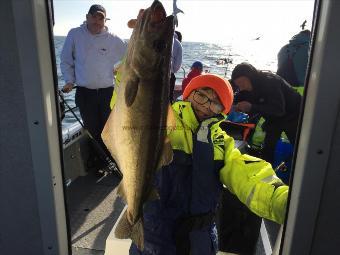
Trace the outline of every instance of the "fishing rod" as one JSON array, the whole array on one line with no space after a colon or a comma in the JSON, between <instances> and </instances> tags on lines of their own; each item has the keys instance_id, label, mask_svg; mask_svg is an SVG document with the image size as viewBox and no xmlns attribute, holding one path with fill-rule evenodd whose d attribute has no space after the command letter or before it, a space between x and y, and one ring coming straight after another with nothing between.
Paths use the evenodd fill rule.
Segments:
<instances>
[{"instance_id":1,"label":"fishing rod","mask_svg":"<svg viewBox=\"0 0 340 255\"><path fill-rule=\"evenodd\" d=\"M94 139L90 132L87 130L82 122L69 105L65 100L62 95L62 91L58 90L58 92L59 96L68 109L76 119L82 127L93 143L96 150L104 159L107 164L107 166L108 170L102 170L101 172L103 173L103 177L100 178L98 182L103 178L112 173L115 172L121 177L123 176L121 172L118 168L116 164L102 147L98 142L96 139Z\"/></svg>"}]
</instances>

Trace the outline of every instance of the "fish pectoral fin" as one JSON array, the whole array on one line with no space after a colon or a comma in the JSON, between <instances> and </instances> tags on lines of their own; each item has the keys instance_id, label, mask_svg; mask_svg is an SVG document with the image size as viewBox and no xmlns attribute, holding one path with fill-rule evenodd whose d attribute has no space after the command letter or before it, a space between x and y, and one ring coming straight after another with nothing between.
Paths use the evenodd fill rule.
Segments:
<instances>
[{"instance_id":1,"label":"fish pectoral fin","mask_svg":"<svg viewBox=\"0 0 340 255\"><path fill-rule=\"evenodd\" d=\"M172 162L173 158L173 150L171 145L170 140L167 136L166 138L163 145L162 152L159 159L157 166L157 168L158 170L162 168L163 166L168 165Z\"/></svg>"},{"instance_id":2,"label":"fish pectoral fin","mask_svg":"<svg viewBox=\"0 0 340 255\"><path fill-rule=\"evenodd\" d=\"M141 250L145 249L144 248L144 233L142 217L141 217L137 220L135 224L131 224L129 220L128 219L128 210L125 210L124 214L123 215L117 225L115 229L115 237L119 239L131 239L136 246Z\"/></svg>"},{"instance_id":3,"label":"fish pectoral fin","mask_svg":"<svg viewBox=\"0 0 340 255\"><path fill-rule=\"evenodd\" d=\"M130 80L126 83L125 94L125 102L128 107L132 106L136 98L138 90L139 85L139 81L138 79L136 80Z\"/></svg>"}]
</instances>

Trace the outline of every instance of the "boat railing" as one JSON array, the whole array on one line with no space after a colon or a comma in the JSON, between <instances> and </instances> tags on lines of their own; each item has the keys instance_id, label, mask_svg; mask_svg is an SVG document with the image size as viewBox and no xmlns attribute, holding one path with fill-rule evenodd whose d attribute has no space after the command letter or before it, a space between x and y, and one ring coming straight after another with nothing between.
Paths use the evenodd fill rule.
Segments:
<instances>
[{"instance_id":1,"label":"boat railing","mask_svg":"<svg viewBox=\"0 0 340 255\"><path fill-rule=\"evenodd\" d=\"M62 132L63 144L64 148L71 145L74 142L83 134L83 131L81 125L77 122L74 123L69 125L70 126L64 127L63 126Z\"/></svg>"}]
</instances>

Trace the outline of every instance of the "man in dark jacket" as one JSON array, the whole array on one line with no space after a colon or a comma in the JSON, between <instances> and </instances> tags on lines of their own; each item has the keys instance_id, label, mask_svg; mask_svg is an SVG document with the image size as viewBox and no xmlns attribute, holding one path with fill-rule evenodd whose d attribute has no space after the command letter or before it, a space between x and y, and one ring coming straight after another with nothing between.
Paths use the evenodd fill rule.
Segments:
<instances>
[{"instance_id":1,"label":"man in dark jacket","mask_svg":"<svg viewBox=\"0 0 340 255\"><path fill-rule=\"evenodd\" d=\"M283 78L293 86L296 87L303 87L305 79L309 55L309 49L310 45L311 33L309 30L303 30L292 37L288 44L287 44L281 48L278 54L278 65L277 74Z\"/></svg>"},{"instance_id":2,"label":"man in dark jacket","mask_svg":"<svg viewBox=\"0 0 340 255\"><path fill-rule=\"evenodd\" d=\"M301 100L301 96L283 79L279 76L273 73L260 71L248 63L241 63L233 70L231 79L234 85L239 91L239 98L243 99L236 101L235 110L252 114L257 114L261 116L266 120L262 127L266 134L263 151L263 158L273 164L275 146L283 131L285 132L291 144L295 144L295 139L298 123Z\"/></svg>"}]
</instances>

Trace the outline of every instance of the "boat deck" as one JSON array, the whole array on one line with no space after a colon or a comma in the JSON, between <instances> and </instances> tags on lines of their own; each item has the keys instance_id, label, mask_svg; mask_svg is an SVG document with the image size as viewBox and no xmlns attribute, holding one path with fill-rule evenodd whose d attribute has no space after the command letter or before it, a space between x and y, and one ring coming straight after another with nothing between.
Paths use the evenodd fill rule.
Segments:
<instances>
[{"instance_id":1,"label":"boat deck","mask_svg":"<svg viewBox=\"0 0 340 255\"><path fill-rule=\"evenodd\" d=\"M69 217L72 248L72 255L104 255L106 240L110 232L124 207L122 200L117 196L115 187L118 185L118 178L113 175L108 176L101 181L97 183L99 178L93 173L89 173L88 175L77 178L67 190L67 208ZM267 247L273 247L279 229L279 225L269 221L263 221L260 234L262 238L259 238L256 250L254 254L258 255L271 254L271 249ZM218 255L226 254L227 253L219 252Z\"/></svg>"},{"instance_id":2,"label":"boat deck","mask_svg":"<svg viewBox=\"0 0 340 255\"><path fill-rule=\"evenodd\" d=\"M106 239L114 225L121 212L124 207L122 200L117 195L115 189L119 181L114 175L109 175L97 183L99 177L93 173L89 173L88 175L77 178L67 189L67 206L72 247L72 255L104 255Z\"/></svg>"},{"instance_id":3,"label":"boat deck","mask_svg":"<svg viewBox=\"0 0 340 255\"><path fill-rule=\"evenodd\" d=\"M86 164L84 163L83 171L73 173L73 168L77 168L79 162L84 162L88 155L86 150L87 137L78 135L74 143L70 143L67 150L65 150L65 167L69 170L66 175L71 182L66 191L67 211L69 226L69 230L73 255L104 255L107 243L107 239L115 223L119 217L125 205L121 199L116 195L116 188L119 182L119 178L114 175L110 175L99 181L99 177L94 173L94 169L90 170L85 170ZM267 255L272 254L272 247L274 247L279 228L278 224L268 221L263 220L262 222L260 234L254 255ZM242 151L246 143L240 140L235 140L235 146ZM222 255L227 253L219 252L218 255ZM76 174L78 178L73 178Z\"/></svg>"}]
</instances>

